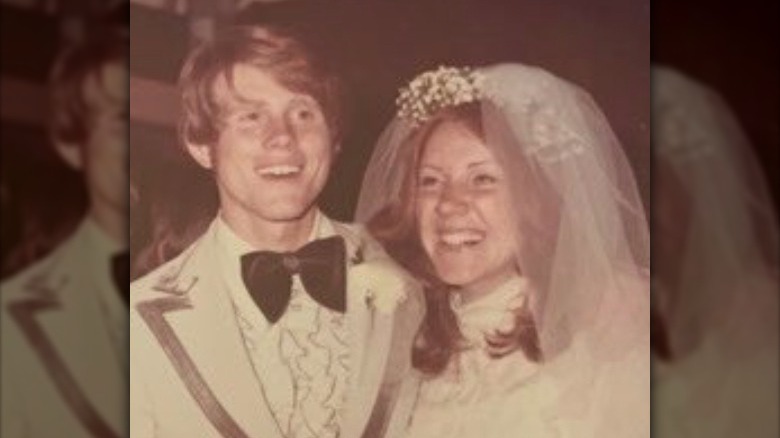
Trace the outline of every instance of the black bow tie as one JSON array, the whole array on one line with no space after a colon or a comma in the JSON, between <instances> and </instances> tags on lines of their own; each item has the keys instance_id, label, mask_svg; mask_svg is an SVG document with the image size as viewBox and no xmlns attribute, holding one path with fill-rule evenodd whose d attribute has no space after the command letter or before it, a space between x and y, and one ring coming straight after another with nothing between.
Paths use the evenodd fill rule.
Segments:
<instances>
[{"instance_id":1,"label":"black bow tie","mask_svg":"<svg viewBox=\"0 0 780 438\"><path fill-rule=\"evenodd\" d=\"M129 302L129 284L130 280L129 257L129 252L126 251L113 255L111 260L112 268L112 275L117 291L127 305Z\"/></svg>"},{"instance_id":2,"label":"black bow tie","mask_svg":"<svg viewBox=\"0 0 780 438\"><path fill-rule=\"evenodd\" d=\"M306 292L318 303L333 310L344 313L346 308L345 273L345 244L341 237L336 236L325 239L313 241L295 252L279 253L268 251L259 251L246 254L241 257L242 278L254 301L271 323L277 322L288 306L291 296L292 275L299 274Z\"/></svg>"}]
</instances>

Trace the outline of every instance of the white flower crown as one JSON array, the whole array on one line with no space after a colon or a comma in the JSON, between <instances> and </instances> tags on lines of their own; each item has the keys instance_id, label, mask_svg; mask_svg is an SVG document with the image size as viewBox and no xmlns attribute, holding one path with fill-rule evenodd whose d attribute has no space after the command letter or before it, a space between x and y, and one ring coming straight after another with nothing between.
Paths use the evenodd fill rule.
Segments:
<instances>
[{"instance_id":1,"label":"white flower crown","mask_svg":"<svg viewBox=\"0 0 780 438\"><path fill-rule=\"evenodd\" d=\"M488 99L494 104L505 109L509 107L505 97L488 88L485 82L485 73L468 67L439 66L437 69L426 71L418 75L407 85L400 89L396 102L398 109L397 116L409 121L415 129L427 122L437 112L445 108ZM559 113L530 95L518 109L524 113L524 118L530 121L530 141L524 145L527 154L547 163L561 162L568 157L582 154L587 143L581 136L570 128L561 124L561 117Z\"/></svg>"},{"instance_id":2,"label":"white flower crown","mask_svg":"<svg viewBox=\"0 0 780 438\"><path fill-rule=\"evenodd\" d=\"M415 77L409 84L400 89L396 102L398 109L397 116L409 120L414 127L418 127L426 122L438 111L444 108L477 101L483 97L482 84L483 78L482 74L468 67L457 68L459 67L440 66L436 69L424 72Z\"/></svg>"}]
</instances>

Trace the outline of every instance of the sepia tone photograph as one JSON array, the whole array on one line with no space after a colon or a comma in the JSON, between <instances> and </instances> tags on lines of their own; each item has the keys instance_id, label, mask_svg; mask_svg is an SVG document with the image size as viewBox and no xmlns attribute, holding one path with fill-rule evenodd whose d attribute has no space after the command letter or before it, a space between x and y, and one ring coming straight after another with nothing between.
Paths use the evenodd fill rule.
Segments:
<instances>
[{"instance_id":1,"label":"sepia tone photograph","mask_svg":"<svg viewBox=\"0 0 780 438\"><path fill-rule=\"evenodd\" d=\"M141 1L131 2L129 159L130 163L130 437L465 437L650 437L650 241L648 217L650 180L650 2L453 1L380 2L320 1L274 2Z\"/></svg>"},{"instance_id":2,"label":"sepia tone photograph","mask_svg":"<svg viewBox=\"0 0 780 438\"><path fill-rule=\"evenodd\" d=\"M779 150L777 4L648 1L424 0L0 0L0 438L121 437L403 438L645 437L768 438L779 436L780 294L777 167Z\"/></svg>"}]
</instances>

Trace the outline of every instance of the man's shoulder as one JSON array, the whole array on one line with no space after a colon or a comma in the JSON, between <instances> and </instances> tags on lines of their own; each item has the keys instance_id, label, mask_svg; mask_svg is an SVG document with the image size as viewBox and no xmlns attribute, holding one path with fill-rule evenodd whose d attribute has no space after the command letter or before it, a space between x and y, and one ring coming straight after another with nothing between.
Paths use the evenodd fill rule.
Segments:
<instances>
[{"instance_id":1,"label":"man's shoulder","mask_svg":"<svg viewBox=\"0 0 780 438\"><path fill-rule=\"evenodd\" d=\"M370 233L363 224L355 223L343 222L331 220L333 226L337 233L343 237L351 247L355 248L360 254L357 256L362 259L389 259L382 246Z\"/></svg>"},{"instance_id":2,"label":"man's shoulder","mask_svg":"<svg viewBox=\"0 0 780 438\"><path fill-rule=\"evenodd\" d=\"M5 280L0 285L0 301L4 302L17 299L25 296L35 289L39 289L43 286L47 286L53 283L53 279L61 269L58 269L67 255L68 245L62 244L45 256L29 265Z\"/></svg>"},{"instance_id":3,"label":"man's shoulder","mask_svg":"<svg viewBox=\"0 0 780 438\"><path fill-rule=\"evenodd\" d=\"M163 297L168 295L168 290L167 285L177 281L186 271L189 265L197 255L202 244L203 235L194 242L177 256L150 271L141 277L130 282L130 302L131 306L143 301Z\"/></svg>"}]
</instances>

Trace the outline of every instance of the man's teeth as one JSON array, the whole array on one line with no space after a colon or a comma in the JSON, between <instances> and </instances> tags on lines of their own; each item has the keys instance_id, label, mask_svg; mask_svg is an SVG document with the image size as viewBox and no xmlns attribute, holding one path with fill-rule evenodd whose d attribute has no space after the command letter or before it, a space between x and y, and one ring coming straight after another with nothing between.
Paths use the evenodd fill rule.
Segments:
<instances>
[{"instance_id":1,"label":"man's teeth","mask_svg":"<svg viewBox=\"0 0 780 438\"><path fill-rule=\"evenodd\" d=\"M466 245L473 245L478 243L482 240L482 236L478 233L470 232L457 232L455 233L448 233L440 235L441 241L447 245L453 246Z\"/></svg>"},{"instance_id":2,"label":"man's teeth","mask_svg":"<svg viewBox=\"0 0 780 438\"><path fill-rule=\"evenodd\" d=\"M289 165L278 165L264 168L260 170L260 174L264 176L285 176L294 174L300 172L302 168L301 166Z\"/></svg>"}]
</instances>

